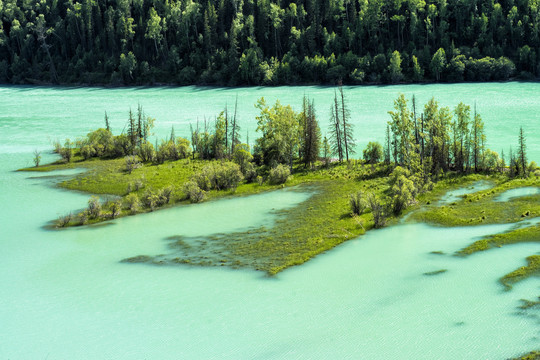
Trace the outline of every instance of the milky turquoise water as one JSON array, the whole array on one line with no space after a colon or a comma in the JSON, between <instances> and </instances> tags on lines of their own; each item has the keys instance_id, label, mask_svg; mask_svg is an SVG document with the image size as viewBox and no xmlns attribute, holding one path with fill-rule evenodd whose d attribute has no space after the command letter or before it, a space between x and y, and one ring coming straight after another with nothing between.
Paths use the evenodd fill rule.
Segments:
<instances>
[{"instance_id":1,"label":"milky turquoise water","mask_svg":"<svg viewBox=\"0 0 540 360\"><path fill-rule=\"evenodd\" d=\"M114 128L122 126L125 108L140 101L158 120L156 133L165 134L174 122L177 135L181 133L182 119L214 114L224 102L233 103L237 93L240 103L251 104L259 95L298 104L304 91L321 103L334 90L325 88L195 89L65 89L0 87L0 359L399 359L502 359L540 347L540 315L538 310L519 311L519 298L534 299L540 294L538 277L517 284L511 292L504 292L496 279L524 264L526 256L540 252L538 244L523 244L496 249L461 259L450 255L481 236L507 230L511 224L447 229L417 224L401 225L375 231L346 243L302 265L269 278L260 273L219 268L163 267L118 263L124 258L141 254L167 253L166 237L179 234L190 236L236 231L273 222L275 210L303 201L308 194L286 191L175 208L116 220L105 226L46 232L42 227L51 219L86 205L88 195L53 188L54 177L12 171L31 164L32 150L49 148L48 138L76 137L102 124L102 111L109 110ZM536 118L538 85L512 83L504 84L373 87L350 90L367 125L358 132L365 143L382 128L387 117L375 104L391 104L398 91L415 92L420 99L435 96L453 101L459 94L469 99L481 94L487 105L478 99L488 128L488 115L518 113L531 124L531 157L539 132ZM498 116L491 130L494 144L509 144L514 140L515 118ZM246 122L256 113L255 108L240 114ZM429 277L422 274L447 268L447 272ZM44 161L52 160L54 155L44 154ZM512 131L500 130L507 125Z\"/></svg>"},{"instance_id":2,"label":"milky turquoise water","mask_svg":"<svg viewBox=\"0 0 540 360\"><path fill-rule=\"evenodd\" d=\"M540 188L536 187L521 187L523 188L519 188L508 190L504 192L495 198L494 201L502 201L502 202L510 200L516 198L526 196L535 195L539 193L540 193Z\"/></svg>"}]
</instances>

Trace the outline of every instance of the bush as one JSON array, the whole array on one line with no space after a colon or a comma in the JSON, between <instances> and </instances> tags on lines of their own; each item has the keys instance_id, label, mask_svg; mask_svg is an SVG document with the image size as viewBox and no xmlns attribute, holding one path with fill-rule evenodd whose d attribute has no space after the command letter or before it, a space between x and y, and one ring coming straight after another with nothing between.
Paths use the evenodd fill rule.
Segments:
<instances>
[{"instance_id":1,"label":"bush","mask_svg":"<svg viewBox=\"0 0 540 360\"><path fill-rule=\"evenodd\" d=\"M386 223L386 214L385 207L380 201L374 194L371 193L367 195L367 201L372 213L374 222L374 227L379 228L383 227Z\"/></svg>"},{"instance_id":2,"label":"bush","mask_svg":"<svg viewBox=\"0 0 540 360\"><path fill-rule=\"evenodd\" d=\"M351 211L353 215L362 215L362 214L367 206L367 205L363 191L359 191L354 194L350 194L349 197L349 202Z\"/></svg>"},{"instance_id":3,"label":"bush","mask_svg":"<svg viewBox=\"0 0 540 360\"><path fill-rule=\"evenodd\" d=\"M196 182L192 181L187 181L189 182L184 183L182 190L186 195L187 198L193 203L197 203L203 201L205 197L205 191L200 188Z\"/></svg>"},{"instance_id":4,"label":"bush","mask_svg":"<svg viewBox=\"0 0 540 360\"><path fill-rule=\"evenodd\" d=\"M115 200L117 201L112 201L109 205L109 209L111 212L111 216L113 219L117 217L121 213L121 209L122 205L120 200Z\"/></svg>"},{"instance_id":5,"label":"bush","mask_svg":"<svg viewBox=\"0 0 540 360\"><path fill-rule=\"evenodd\" d=\"M69 213L69 214L61 216L57 219L56 223L56 227L58 228L62 227L66 227L71 221L73 217L71 213Z\"/></svg>"},{"instance_id":6,"label":"bush","mask_svg":"<svg viewBox=\"0 0 540 360\"><path fill-rule=\"evenodd\" d=\"M383 149L381 145L377 142L369 142L366 148L363 152L363 156L365 161L371 164L375 164L381 161L381 160L383 156Z\"/></svg>"},{"instance_id":7,"label":"bush","mask_svg":"<svg viewBox=\"0 0 540 360\"><path fill-rule=\"evenodd\" d=\"M102 207L98 197L94 196L92 196L89 201L88 203L88 207L87 212L88 210L88 216L90 219L94 219L98 218L101 214Z\"/></svg>"},{"instance_id":8,"label":"bush","mask_svg":"<svg viewBox=\"0 0 540 360\"><path fill-rule=\"evenodd\" d=\"M198 186L202 190L207 191L213 189L217 190L230 189L235 189L243 178L239 165L231 162L226 162L220 163L216 161L205 166L200 172L195 174L192 179Z\"/></svg>"},{"instance_id":9,"label":"bush","mask_svg":"<svg viewBox=\"0 0 540 360\"><path fill-rule=\"evenodd\" d=\"M148 142L143 142L139 147L137 152L142 162L151 162L154 160L156 153L152 144Z\"/></svg>"},{"instance_id":10,"label":"bush","mask_svg":"<svg viewBox=\"0 0 540 360\"><path fill-rule=\"evenodd\" d=\"M139 198L136 194L130 194L125 197L124 202L124 206L133 214L137 213L140 209L141 204Z\"/></svg>"},{"instance_id":11,"label":"bush","mask_svg":"<svg viewBox=\"0 0 540 360\"><path fill-rule=\"evenodd\" d=\"M85 209L85 210L80 213L79 216L79 221L81 225L83 225L87 224L88 220L88 210Z\"/></svg>"},{"instance_id":12,"label":"bush","mask_svg":"<svg viewBox=\"0 0 540 360\"><path fill-rule=\"evenodd\" d=\"M64 147L60 148L59 153L62 158L67 162L70 162L73 156L73 148L72 150L73 143L68 139L66 139L66 141L64 145Z\"/></svg>"},{"instance_id":13,"label":"bush","mask_svg":"<svg viewBox=\"0 0 540 360\"><path fill-rule=\"evenodd\" d=\"M269 173L268 180L270 184L282 184L286 182L290 174L290 171L288 167L284 165L280 164L275 167L271 169Z\"/></svg>"},{"instance_id":14,"label":"bush","mask_svg":"<svg viewBox=\"0 0 540 360\"><path fill-rule=\"evenodd\" d=\"M141 167L143 165L142 164L136 156L127 156L123 159L125 159L125 170L130 174L131 174L133 170Z\"/></svg>"},{"instance_id":15,"label":"bush","mask_svg":"<svg viewBox=\"0 0 540 360\"><path fill-rule=\"evenodd\" d=\"M161 202L164 204L168 204L170 201L172 195L173 189L171 186L169 186L162 189L159 194Z\"/></svg>"}]
</instances>

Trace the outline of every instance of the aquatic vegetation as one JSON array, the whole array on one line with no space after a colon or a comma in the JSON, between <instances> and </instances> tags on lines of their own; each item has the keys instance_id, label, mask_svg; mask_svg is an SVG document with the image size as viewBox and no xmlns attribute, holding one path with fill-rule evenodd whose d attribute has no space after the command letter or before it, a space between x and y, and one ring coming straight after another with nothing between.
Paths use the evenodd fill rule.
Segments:
<instances>
[{"instance_id":1,"label":"aquatic vegetation","mask_svg":"<svg viewBox=\"0 0 540 360\"><path fill-rule=\"evenodd\" d=\"M525 310L529 309L534 308L540 307L540 297L538 297L538 300L534 301L529 300L525 299L521 299L522 305L519 306L520 309Z\"/></svg>"},{"instance_id":2,"label":"aquatic vegetation","mask_svg":"<svg viewBox=\"0 0 540 360\"><path fill-rule=\"evenodd\" d=\"M439 270L428 272L423 273L423 275L429 276L438 275L444 273L448 271L447 269L441 269Z\"/></svg>"},{"instance_id":3,"label":"aquatic vegetation","mask_svg":"<svg viewBox=\"0 0 540 360\"><path fill-rule=\"evenodd\" d=\"M540 224L516 229L504 233L492 235L486 238L477 241L456 253L459 255L465 256L480 251L484 251L496 247L500 247L504 245L527 242L540 242Z\"/></svg>"},{"instance_id":4,"label":"aquatic vegetation","mask_svg":"<svg viewBox=\"0 0 540 360\"><path fill-rule=\"evenodd\" d=\"M276 223L270 228L263 227L230 234L217 234L210 237L189 238L178 236L168 238L171 254L159 255L150 258L146 256L125 259L130 262L142 262L163 265L186 264L204 266L230 266L234 268L252 268L273 275L291 266L302 264L318 254L330 249L345 241L352 239L375 226L370 212L353 218L347 212L348 194L361 186L358 182L345 180L317 181L301 186L298 190L314 192L310 198L291 209L280 211ZM374 179L362 182L362 187L386 189L385 179Z\"/></svg>"},{"instance_id":5,"label":"aquatic vegetation","mask_svg":"<svg viewBox=\"0 0 540 360\"><path fill-rule=\"evenodd\" d=\"M532 276L536 276L540 275L540 255L533 255L526 258L528 264L502 277L500 281L505 287L509 291L512 287L512 285L522 280Z\"/></svg>"},{"instance_id":6,"label":"aquatic vegetation","mask_svg":"<svg viewBox=\"0 0 540 360\"><path fill-rule=\"evenodd\" d=\"M538 360L540 357L540 350L536 350L538 351L533 351L521 356L517 358L511 359L514 360Z\"/></svg>"}]
</instances>

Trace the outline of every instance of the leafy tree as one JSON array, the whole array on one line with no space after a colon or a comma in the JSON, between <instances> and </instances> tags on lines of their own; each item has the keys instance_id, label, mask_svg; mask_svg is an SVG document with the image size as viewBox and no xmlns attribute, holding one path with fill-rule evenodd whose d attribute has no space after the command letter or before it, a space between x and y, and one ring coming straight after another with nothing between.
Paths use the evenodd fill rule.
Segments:
<instances>
[{"instance_id":1,"label":"leafy tree","mask_svg":"<svg viewBox=\"0 0 540 360\"><path fill-rule=\"evenodd\" d=\"M401 61L402 63L401 56L399 52L400 51L395 50L392 54L388 68L389 74L390 74L390 78L392 83L398 83L402 80L403 76L401 66Z\"/></svg>"},{"instance_id":2,"label":"leafy tree","mask_svg":"<svg viewBox=\"0 0 540 360\"><path fill-rule=\"evenodd\" d=\"M262 98L258 100L256 107L260 110L260 114L256 117L257 121L257 132L261 132L261 136L256 141L256 151L260 152L261 157L266 165L272 166L278 164L288 164L290 169L292 169L294 154L298 154L299 138L299 126L298 115L289 105L285 106L278 101L271 107L267 105L265 100Z\"/></svg>"},{"instance_id":3,"label":"leafy tree","mask_svg":"<svg viewBox=\"0 0 540 360\"><path fill-rule=\"evenodd\" d=\"M381 161L381 160L383 156L383 149L381 145L377 142L369 142L366 148L363 152L363 156L366 161L371 164L375 164Z\"/></svg>"},{"instance_id":4,"label":"leafy tree","mask_svg":"<svg viewBox=\"0 0 540 360\"><path fill-rule=\"evenodd\" d=\"M436 81L440 81L441 75L445 68L446 64L446 56L445 52L443 48L439 48L435 53L432 58L430 65L430 67L432 71L435 76Z\"/></svg>"}]
</instances>

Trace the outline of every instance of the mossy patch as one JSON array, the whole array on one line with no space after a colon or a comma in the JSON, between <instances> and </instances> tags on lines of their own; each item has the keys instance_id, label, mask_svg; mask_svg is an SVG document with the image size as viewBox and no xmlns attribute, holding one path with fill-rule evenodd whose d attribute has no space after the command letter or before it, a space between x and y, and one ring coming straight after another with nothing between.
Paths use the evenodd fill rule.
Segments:
<instances>
[{"instance_id":1,"label":"mossy patch","mask_svg":"<svg viewBox=\"0 0 540 360\"><path fill-rule=\"evenodd\" d=\"M540 255L533 255L526 258L527 262L527 266L523 266L504 276L500 280L507 290L511 289L513 284L523 280L532 276L540 276Z\"/></svg>"}]
</instances>

